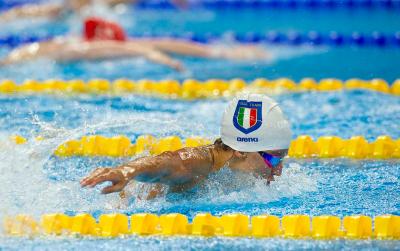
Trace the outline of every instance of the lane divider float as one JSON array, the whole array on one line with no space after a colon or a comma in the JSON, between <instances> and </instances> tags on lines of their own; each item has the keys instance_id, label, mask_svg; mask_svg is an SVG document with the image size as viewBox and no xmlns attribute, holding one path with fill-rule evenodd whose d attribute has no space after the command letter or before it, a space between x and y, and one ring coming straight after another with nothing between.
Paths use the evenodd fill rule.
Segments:
<instances>
[{"instance_id":1,"label":"lane divider float","mask_svg":"<svg viewBox=\"0 0 400 251\"><path fill-rule=\"evenodd\" d=\"M400 1L396 0L247 0L197 0L189 3L189 7L194 8L226 9L256 8L259 9L277 9L275 8L294 10L297 8L303 9L303 8L312 10L315 9L322 9L343 8L347 9L366 8L382 8L390 10L400 8ZM146 8L169 9L177 8L173 2L169 0L153 0L151 1L141 1L136 6L140 8Z\"/></svg>"},{"instance_id":2,"label":"lane divider float","mask_svg":"<svg viewBox=\"0 0 400 251\"><path fill-rule=\"evenodd\" d=\"M166 80L156 81L145 79L135 81L127 79L118 79L112 82L105 79L93 79L86 82L79 79L66 81L55 79L51 79L43 81L31 80L26 80L22 83L18 84L11 80L0 80L0 95L41 95L45 94L58 95L141 95L177 99L186 99L190 100L197 99L228 97L234 96L239 92L266 93L264 94L275 95L291 92L322 92L361 89L374 91L392 95L400 96L400 79L396 79L391 86L383 79L362 80L353 78L345 81L332 78L323 79L317 82L314 78L304 78L299 83L287 78L282 78L271 80L260 78L247 82L242 79L237 78L232 80L212 79L201 81L193 79L187 79L181 82L174 80Z\"/></svg>"},{"instance_id":3,"label":"lane divider float","mask_svg":"<svg viewBox=\"0 0 400 251\"><path fill-rule=\"evenodd\" d=\"M177 136L170 136L158 139L151 135L141 135L133 142L126 136L122 135L111 137L106 137L99 135L89 135L76 140L70 140L58 146L54 153L57 157L70 157L75 156L94 157L98 156L107 157L126 157L133 156L144 153L148 153L152 155L157 155L167 151L174 151L186 147L194 147L211 144L211 140L200 137L191 137L183 139ZM369 142L362 136L354 136L348 139L343 139L337 136L322 136L314 141L310 135L300 135L296 139L292 140L288 152L288 156L292 158L341 158L364 159L396 159L400 158L400 139L393 139L389 136L383 135L376 138L375 141ZM16 144L25 144L28 140L21 136L17 135L12 137ZM39 138L35 140L43 140L43 138Z\"/></svg>"},{"instance_id":4,"label":"lane divider float","mask_svg":"<svg viewBox=\"0 0 400 251\"><path fill-rule=\"evenodd\" d=\"M320 46L337 46L376 47L380 48L389 47L396 47L400 46L400 31L389 33L376 31L369 33L355 31L348 33L344 33L336 31L323 32L313 31L300 32L296 31L285 32L274 30L262 33L258 32L252 32L238 33L234 32L224 33L210 33L200 34L191 32L183 33L149 33L139 34L137 33L129 34L133 39L138 37L145 38L168 38L181 39L205 44L214 42L227 40L239 43L256 43L277 44L295 46L299 45Z\"/></svg>"},{"instance_id":5,"label":"lane divider float","mask_svg":"<svg viewBox=\"0 0 400 251\"><path fill-rule=\"evenodd\" d=\"M175 213L160 215L145 213L127 215L118 213L100 215L97 222L95 218L89 214L81 214L70 216L60 213L42 215L40 222L28 215L18 215L14 217L5 217L3 226L5 234L13 236L65 235L70 236L88 236L112 238L131 235L188 236L200 236L211 237L215 236L269 238L273 237L319 239L337 239L341 238L350 239L400 239L400 216L392 215L382 215L374 217L374 225L371 217L363 215L344 216L342 221L338 216L327 215L311 217L307 215L286 215L281 218L271 215L264 215L250 216L242 214L227 214L220 217L214 216L209 213L201 213L196 215L190 224L187 217L183 214Z\"/></svg>"}]
</instances>

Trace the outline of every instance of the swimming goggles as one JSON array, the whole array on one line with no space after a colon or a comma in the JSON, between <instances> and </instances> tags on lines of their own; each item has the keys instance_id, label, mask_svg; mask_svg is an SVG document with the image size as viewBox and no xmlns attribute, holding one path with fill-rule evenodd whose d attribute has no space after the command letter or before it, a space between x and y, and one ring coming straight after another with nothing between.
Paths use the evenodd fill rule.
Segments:
<instances>
[{"instance_id":1,"label":"swimming goggles","mask_svg":"<svg viewBox=\"0 0 400 251\"><path fill-rule=\"evenodd\" d=\"M280 156L274 155L264 152L258 152L263 159L266 165L271 168L276 168L282 161L282 159L286 156Z\"/></svg>"}]
</instances>

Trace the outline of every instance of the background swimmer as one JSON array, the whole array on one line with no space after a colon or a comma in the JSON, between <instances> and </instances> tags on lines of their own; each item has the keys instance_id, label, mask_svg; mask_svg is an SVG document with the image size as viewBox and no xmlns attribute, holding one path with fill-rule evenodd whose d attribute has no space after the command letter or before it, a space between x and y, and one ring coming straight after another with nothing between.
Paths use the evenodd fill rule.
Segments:
<instances>
[{"instance_id":1,"label":"background swimmer","mask_svg":"<svg viewBox=\"0 0 400 251\"><path fill-rule=\"evenodd\" d=\"M98 3L112 7L121 4L127 4L140 2L140 0L66 0L59 3L26 4L21 6L15 7L0 14L0 21L8 21L23 18L58 18L62 16L67 13L79 13L84 8ZM185 0L175 0L171 2L176 6L181 7L185 7L187 3Z\"/></svg>"},{"instance_id":2,"label":"background swimmer","mask_svg":"<svg viewBox=\"0 0 400 251\"><path fill-rule=\"evenodd\" d=\"M51 58L57 61L91 60L128 57L144 57L150 61L170 67L176 70L182 70L183 68L179 61L172 58L166 54L149 46L127 43L122 43L115 41L67 41L63 39L57 39L45 42L35 43L23 46L12 51L4 59L0 61L0 65L5 65L17 63L40 58Z\"/></svg>"},{"instance_id":3,"label":"background swimmer","mask_svg":"<svg viewBox=\"0 0 400 251\"><path fill-rule=\"evenodd\" d=\"M60 16L64 13L71 12L79 12L79 10L91 2L90 0L71 0L67 1L64 1L60 3L53 3L31 4L26 4L12 8L0 14L0 21L7 21L15 19L26 18L42 17L49 18L56 18Z\"/></svg>"},{"instance_id":4,"label":"background swimmer","mask_svg":"<svg viewBox=\"0 0 400 251\"><path fill-rule=\"evenodd\" d=\"M97 18L90 18L85 21L83 38L69 37L62 37L48 41L42 42L38 42L22 46L11 51L0 63L2 65L12 64L40 58L49 58L59 61L86 60L142 56L153 62L165 65L177 70L182 70L183 66L179 61L172 58L166 54L174 54L197 57L208 58L217 58L235 60L244 60L267 59L269 56L265 50L259 47L251 46L246 46L226 47L201 44L194 42L184 40L167 38L131 38L128 40L123 30L118 24Z\"/></svg>"},{"instance_id":5,"label":"background swimmer","mask_svg":"<svg viewBox=\"0 0 400 251\"><path fill-rule=\"evenodd\" d=\"M190 188L205 180L210 173L215 172L226 166L236 171L246 172L265 179L269 182L274 180L274 175L281 175L282 169L282 159L286 156L291 138L291 132L289 123L284 117L278 105L271 99L264 95L252 94L247 94L238 97L231 101L224 113L221 129L221 139L217 139L214 144L201 147L185 148L172 152L166 152L154 157L143 157L115 168L98 168L80 182L82 187L93 187L103 182L110 181L112 185L105 187L101 192L106 194L121 191L133 179L143 182L169 185L169 192L181 192ZM149 194L149 199L162 193L161 186L157 186Z\"/></svg>"},{"instance_id":6,"label":"background swimmer","mask_svg":"<svg viewBox=\"0 0 400 251\"><path fill-rule=\"evenodd\" d=\"M0 21L7 21L15 19L26 18L44 17L45 18L57 18L63 15L63 14L72 12L75 13L79 13L82 9L99 1L87 0L67 0L59 3L56 3L26 4L21 6L15 7L0 14ZM133 3L137 0L101 0L98 2L109 6L113 6L119 4Z\"/></svg>"}]
</instances>

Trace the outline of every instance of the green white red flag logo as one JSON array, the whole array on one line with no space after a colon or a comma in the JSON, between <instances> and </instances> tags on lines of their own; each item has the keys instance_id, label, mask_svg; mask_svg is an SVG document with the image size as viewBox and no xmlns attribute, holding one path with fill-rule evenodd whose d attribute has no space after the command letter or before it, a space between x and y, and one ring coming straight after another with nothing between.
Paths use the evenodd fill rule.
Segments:
<instances>
[{"instance_id":1,"label":"green white red flag logo","mask_svg":"<svg viewBox=\"0 0 400 251\"><path fill-rule=\"evenodd\" d=\"M262 125L262 102L249 102L246 100L239 100L233 117L233 123L236 128L243 133L247 134L256 130Z\"/></svg>"}]
</instances>

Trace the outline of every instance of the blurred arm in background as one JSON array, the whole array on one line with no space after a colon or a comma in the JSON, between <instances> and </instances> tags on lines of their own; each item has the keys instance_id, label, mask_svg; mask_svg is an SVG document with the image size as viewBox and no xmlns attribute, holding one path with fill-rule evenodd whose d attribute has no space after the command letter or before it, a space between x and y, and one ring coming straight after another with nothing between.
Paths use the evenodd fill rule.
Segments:
<instances>
[{"instance_id":1,"label":"blurred arm in background","mask_svg":"<svg viewBox=\"0 0 400 251\"><path fill-rule=\"evenodd\" d=\"M67 0L62 3L47 3L31 4L27 4L20 6L15 7L8 10L0 14L0 21L8 21L16 19L29 18L56 18L60 17L63 13L68 12L78 12L84 7L91 4L91 0Z\"/></svg>"},{"instance_id":2,"label":"blurred arm in background","mask_svg":"<svg viewBox=\"0 0 400 251\"><path fill-rule=\"evenodd\" d=\"M130 57L137 57L141 56L153 62L171 67L176 70L183 70L183 67L179 61L172 58L167 54L176 54L188 56L207 58L217 58L233 60L246 60L269 59L270 57L266 50L260 47L247 45L243 45L232 47L208 45L174 39L134 39L126 41L100 40L87 41L79 39L67 38L60 38L43 42L38 42L22 46L12 50L5 58L0 61L0 65L5 65L18 63L39 58L49 58L58 61L91 60Z\"/></svg>"},{"instance_id":3,"label":"blurred arm in background","mask_svg":"<svg viewBox=\"0 0 400 251\"><path fill-rule=\"evenodd\" d=\"M153 62L168 66L176 70L182 70L183 68L180 62L170 57L164 53L150 46L134 43L128 43L116 41L79 41L60 39L30 44L12 50L4 59L0 61L0 65L5 65L17 63L40 58L49 58L58 61L91 60L102 59L134 57L143 57Z\"/></svg>"},{"instance_id":4,"label":"blurred arm in background","mask_svg":"<svg viewBox=\"0 0 400 251\"><path fill-rule=\"evenodd\" d=\"M157 49L166 53L170 53L183 55L190 56L206 58L216 58L234 60L246 60L267 59L271 58L267 51L263 48L256 46L250 45L228 46L222 45L204 44L188 41L178 39L164 38L135 38L129 41L145 45L149 45Z\"/></svg>"},{"instance_id":5,"label":"blurred arm in background","mask_svg":"<svg viewBox=\"0 0 400 251\"><path fill-rule=\"evenodd\" d=\"M63 5L59 4L53 4L49 3L51 4L28 4L16 7L15 7L4 12L0 13L0 22L10 21L10 20L22 18L44 17L51 18L55 18L61 15L61 14L63 10Z\"/></svg>"},{"instance_id":6,"label":"blurred arm in background","mask_svg":"<svg viewBox=\"0 0 400 251\"><path fill-rule=\"evenodd\" d=\"M97 2L110 6L110 7L121 4L135 4L141 0L98 0L100 1L92 0L65 0L64 4L60 3L49 3L31 4L27 4L20 6L15 7L8 10L4 12L0 13L0 21L9 21L17 19L26 18L56 18L60 17L63 13L70 12L78 13L82 8L95 4ZM172 3L176 6L182 8L186 7L187 3L186 0L172 0Z\"/></svg>"}]
</instances>

